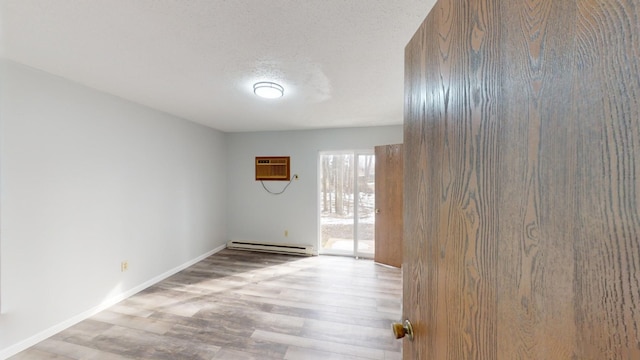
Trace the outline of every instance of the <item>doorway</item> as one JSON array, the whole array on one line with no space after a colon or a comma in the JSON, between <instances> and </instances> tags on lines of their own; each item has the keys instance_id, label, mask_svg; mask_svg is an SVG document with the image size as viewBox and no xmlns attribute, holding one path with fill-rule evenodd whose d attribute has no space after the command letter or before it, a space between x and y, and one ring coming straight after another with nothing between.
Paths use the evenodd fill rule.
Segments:
<instances>
[{"instance_id":1,"label":"doorway","mask_svg":"<svg viewBox=\"0 0 640 360\"><path fill-rule=\"evenodd\" d=\"M373 150L353 151L319 152L319 207L320 221L319 254L341 255L368 258L373 258L375 250L375 156Z\"/></svg>"}]
</instances>

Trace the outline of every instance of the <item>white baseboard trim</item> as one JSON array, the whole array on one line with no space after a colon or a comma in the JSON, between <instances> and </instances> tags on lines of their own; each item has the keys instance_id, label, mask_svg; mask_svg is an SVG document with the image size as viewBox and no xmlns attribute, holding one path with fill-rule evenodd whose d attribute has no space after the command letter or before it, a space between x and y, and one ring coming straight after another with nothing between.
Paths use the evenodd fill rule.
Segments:
<instances>
[{"instance_id":1,"label":"white baseboard trim","mask_svg":"<svg viewBox=\"0 0 640 360\"><path fill-rule=\"evenodd\" d=\"M68 328L102 311L135 294L175 274L226 248L226 243L210 251L153 278L133 288L104 301L97 306L70 318L39 333L33 336L0 351L0 359L6 359Z\"/></svg>"}]
</instances>

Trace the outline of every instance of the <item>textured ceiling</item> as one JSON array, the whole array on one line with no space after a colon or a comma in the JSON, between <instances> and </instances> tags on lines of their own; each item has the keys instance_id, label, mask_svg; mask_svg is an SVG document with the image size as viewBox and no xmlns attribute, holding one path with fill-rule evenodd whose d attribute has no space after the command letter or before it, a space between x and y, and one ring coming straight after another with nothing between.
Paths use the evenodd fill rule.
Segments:
<instances>
[{"instance_id":1,"label":"textured ceiling","mask_svg":"<svg viewBox=\"0 0 640 360\"><path fill-rule=\"evenodd\" d=\"M0 56L71 80L108 93L227 132L320 128L401 124L403 115L403 68L404 48L436 0L0 0ZM277 100L259 99L252 92L252 83L265 80L278 82L285 87L285 96Z\"/></svg>"}]
</instances>

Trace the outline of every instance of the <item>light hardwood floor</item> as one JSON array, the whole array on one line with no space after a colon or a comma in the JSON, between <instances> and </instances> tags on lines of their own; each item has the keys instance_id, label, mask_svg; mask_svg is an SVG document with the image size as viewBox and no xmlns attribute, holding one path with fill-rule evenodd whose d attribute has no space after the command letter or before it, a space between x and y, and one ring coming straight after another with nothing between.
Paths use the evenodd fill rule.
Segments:
<instances>
[{"instance_id":1,"label":"light hardwood floor","mask_svg":"<svg viewBox=\"0 0 640 360\"><path fill-rule=\"evenodd\" d=\"M331 256L301 257L228 250L224 250L187 269L48 339L16 355L12 359L229 359L291 360L340 359L401 359L401 342L393 339L389 323L401 319L401 270L377 265L373 261Z\"/></svg>"}]
</instances>

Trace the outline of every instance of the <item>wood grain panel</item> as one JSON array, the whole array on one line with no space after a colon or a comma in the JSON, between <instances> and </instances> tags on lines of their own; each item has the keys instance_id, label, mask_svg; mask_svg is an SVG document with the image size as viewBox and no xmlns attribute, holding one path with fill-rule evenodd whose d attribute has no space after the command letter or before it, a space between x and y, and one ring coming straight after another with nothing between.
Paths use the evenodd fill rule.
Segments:
<instances>
[{"instance_id":1,"label":"wood grain panel","mask_svg":"<svg viewBox=\"0 0 640 360\"><path fill-rule=\"evenodd\" d=\"M405 49L405 184L404 315L415 323L416 339L403 345L406 359L640 359L640 143L640 35L640 7L632 1L556 1L440 0Z\"/></svg>"},{"instance_id":2,"label":"wood grain panel","mask_svg":"<svg viewBox=\"0 0 640 360\"><path fill-rule=\"evenodd\" d=\"M376 176L375 185L376 218L375 223L375 253L374 258L376 262L400 268L402 264L402 245L403 228L403 144L395 144L375 147L375 172Z\"/></svg>"},{"instance_id":3,"label":"wood grain panel","mask_svg":"<svg viewBox=\"0 0 640 360\"><path fill-rule=\"evenodd\" d=\"M506 358L545 359L571 359L576 348L575 310L569 299L574 298L573 285L575 263L572 248L572 233L567 227L574 208L575 152L570 103L566 97L571 91L573 46L572 23L566 19L575 17L575 3L546 0L537 0L510 4L504 7L505 18L513 20L503 25L503 35L501 45L505 89L509 91L501 106L504 118L501 122L501 153L499 187L501 191L498 273L502 276L497 288L500 294L499 325L499 353Z\"/></svg>"},{"instance_id":4,"label":"wood grain panel","mask_svg":"<svg viewBox=\"0 0 640 360\"><path fill-rule=\"evenodd\" d=\"M426 122L427 108L434 117L435 105L441 102L435 100L428 105L427 93L430 101L440 95L433 83L426 80L426 69L437 65L432 62L435 57L427 58L426 51L437 52L437 43L425 41L426 35L434 30L441 3L437 4L405 49L404 160L404 199L403 274L403 315L405 319L410 319L414 328L414 341L403 341L403 359L427 359L429 349L435 349L436 337L428 335L435 333L437 305L435 301L437 297L435 279L436 241L426 241L427 231L438 233L438 221L428 222L438 208L437 206L425 207L427 201L440 200L440 187L434 187L427 193L426 186L437 184L426 170L427 162L431 167L442 168L433 156L427 160L426 141L432 140L431 149L441 147L439 133L435 127L426 131L429 125L439 124L435 122ZM432 134L431 139L426 138L428 134Z\"/></svg>"},{"instance_id":5,"label":"wood grain panel","mask_svg":"<svg viewBox=\"0 0 640 360\"><path fill-rule=\"evenodd\" d=\"M420 287L405 290L405 308L418 307L407 317L415 319L418 337L425 336L427 341L406 342L405 352L415 354L415 358L454 359L469 358L489 359L496 357L495 290L496 276L495 267L497 248L496 242L480 241L496 234L496 164L497 152L496 101L499 84L495 79L499 73L495 60L499 55L496 9L490 4L475 3L470 6L461 6L455 1L440 1L414 39L417 49L407 46L407 94L405 136L407 142L405 168L419 171L413 176L407 175L405 201L410 201L405 209L407 230L425 251L415 251L413 242L404 255L413 257L412 265L408 270L410 278L426 277ZM439 334L433 338L430 333Z\"/></svg>"},{"instance_id":6,"label":"wood grain panel","mask_svg":"<svg viewBox=\"0 0 640 360\"><path fill-rule=\"evenodd\" d=\"M571 98L577 141L576 174L577 210L572 220L575 225L574 240L575 254L578 270L574 284L576 295L576 315L581 321L577 324L578 342L584 345L581 357L587 359L621 358L640 359L640 237L640 220L638 212L640 201L640 40L638 36L640 9L637 1L577 1L575 74L573 78L574 91Z\"/></svg>"}]
</instances>

